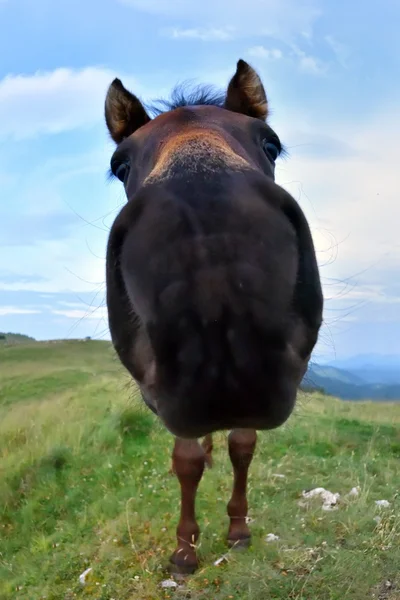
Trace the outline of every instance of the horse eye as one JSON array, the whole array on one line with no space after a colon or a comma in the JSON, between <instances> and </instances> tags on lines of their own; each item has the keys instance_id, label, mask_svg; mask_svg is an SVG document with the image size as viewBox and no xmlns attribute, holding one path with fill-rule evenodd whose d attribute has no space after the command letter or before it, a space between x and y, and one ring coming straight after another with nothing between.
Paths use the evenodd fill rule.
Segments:
<instances>
[{"instance_id":1,"label":"horse eye","mask_svg":"<svg viewBox=\"0 0 400 600\"><path fill-rule=\"evenodd\" d=\"M275 162L278 157L280 153L280 149L275 143L270 141L264 140L263 144L263 148L265 153L271 162Z\"/></svg>"},{"instance_id":2,"label":"horse eye","mask_svg":"<svg viewBox=\"0 0 400 600\"><path fill-rule=\"evenodd\" d=\"M114 175L123 183L125 183L128 175L129 173L130 167L128 163L124 162L125 163L120 163L115 170Z\"/></svg>"}]
</instances>

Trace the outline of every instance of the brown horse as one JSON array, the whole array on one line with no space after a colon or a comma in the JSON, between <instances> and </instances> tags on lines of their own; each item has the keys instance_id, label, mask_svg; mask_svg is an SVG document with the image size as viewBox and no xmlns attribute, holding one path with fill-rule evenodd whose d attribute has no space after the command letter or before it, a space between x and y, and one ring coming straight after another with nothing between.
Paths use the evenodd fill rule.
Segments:
<instances>
[{"instance_id":1,"label":"brown horse","mask_svg":"<svg viewBox=\"0 0 400 600\"><path fill-rule=\"evenodd\" d=\"M181 513L177 533L178 546L171 559L173 573L192 573L198 566L195 546L200 533L195 514L195 495L206 464L211 462L212 432L229 429L229 451L234 473L233 493L228 505L229 522L228 543L232 546L247 546L251 538L247 522L247 475L256 445L256 431L277 428L287 420L295 405L297 391L318 336L322 320L323 299L313 243L307 220L295 200L274 181L275 161L283 150L278 136L266 122L269 109L264 87L256 71L241 59L224 95L214 95L205 87L189 96L178 90L153 119L140 101L115 78L108 91L105 104L106 124L117 147L111 159L111 172L123 182L128 201L116 218L109 235L107 254L107 304L112 342L121 361L137 383L146 404L176 438L173 454L173 468L181 485Z\"/></svg>"}]
</instances>

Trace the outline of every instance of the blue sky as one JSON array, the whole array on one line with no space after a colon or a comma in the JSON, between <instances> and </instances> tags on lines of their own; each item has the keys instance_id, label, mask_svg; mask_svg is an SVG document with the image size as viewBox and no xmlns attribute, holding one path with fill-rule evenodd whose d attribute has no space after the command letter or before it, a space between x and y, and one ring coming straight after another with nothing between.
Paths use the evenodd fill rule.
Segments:
<instances>
[{"instance_id":1,"label":"blue sky","mask_svg":"<svg viewBox=\"0 0 400 600\"><path fill-rule=\"evenodd\" d=\"M225 88L240 57L251 63L260 72L269 97L272 113L270 120L289 150L289 157L279 162L276 179L297 198L311 223L326 297L325 323L316 355L332 360L363 352L400 353L400 204L397 199L400 122L400 40L398 33L400 6L397 0L365 1L360 9L353 3L329 0L201 0L79 0L0 0L0 330L25 332L40 339L79 336L108 337L104 293L104 259L108 228L125 198L119 182L107 182L106 173L113 147L103 123L103 106L106 89L114 76L119 76L128 87L146 101L167 94L177 82L192 79Z\"/></svg>"}]
</instances>

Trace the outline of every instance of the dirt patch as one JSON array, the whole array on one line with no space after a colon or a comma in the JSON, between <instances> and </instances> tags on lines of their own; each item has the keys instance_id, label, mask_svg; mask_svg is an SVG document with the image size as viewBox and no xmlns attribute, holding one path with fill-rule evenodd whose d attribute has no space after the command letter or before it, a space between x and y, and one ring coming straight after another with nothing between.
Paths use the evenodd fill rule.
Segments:
<instances>
[{"instance_id":1,"label":"dirt patch","mask_svg":"<svg viewBox=\"0 0 400 600\"><path fill-rule=\"evenodd\" d=\"M376 600L400 600L400 588L393 579L389 579L384 581L376 587L373 591L372 597Z\"/></svg>"}]
</instances>

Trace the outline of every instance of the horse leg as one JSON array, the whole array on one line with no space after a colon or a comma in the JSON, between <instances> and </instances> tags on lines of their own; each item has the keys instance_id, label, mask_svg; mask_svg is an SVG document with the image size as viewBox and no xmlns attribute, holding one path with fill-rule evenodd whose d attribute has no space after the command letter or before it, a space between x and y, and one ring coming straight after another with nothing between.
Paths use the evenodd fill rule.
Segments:
<instances>
[{"instance_id":1,"label":"horse leg","mask_svg":"<svg viewBox=\"0 0 400 600\"><path fill-rule=\"evenodd\" d=\"M202 444L205 454L205 458L206 464L208 468L212 468L213 464L212 452L213 450L213 441L212 434L207 434L204 438ZM174 466L173 461L168 472L168 474L176 474L174 470Z\"/></svg>"},{"instance_id":2,"label":"horse leg","mask_svg":"<svg viewBox=\"0 0 400 600\"><path fill-rule=\"evenodd\" d=\"M208 436L207 434L203 440L202 445L202 446L205 452L205 457L206 463L209 468L212 468L213 464L212 454L213 448L213 439L212 434L208 434Z\"/></svg>"},{"instance_id":3,"label":"horse leg","mask_svg":"<svg viewBox=\"0 0 400 600\"><path fill-rule=\"evenodd\" d=\"M177 529L177 541L178 545L170 560L172 564L171 572L180 575L192 574L198 567L195 544L198 540L200 532L195 513L195 499L198 486L204 471L206 459L204 449L197 440L191 440L176 438L172 459L174 472L177 476L181 487L181 509L180 520Z\"/></svg>"},{"instance_id":4,"label":"horse leg","mask_svg":"<svg viewBox=\"0 0 400 600\"><path fill-rule=\"evenodd\" d=\"M250 545L251 535L246 519L248 511L247 492L247 486L248 470L251 463L256 445L257 438L257 434L255 430L247 429L236 429L230 433L228 439L230 460L233 466L234 476L233 492L227 508L230 519L230 525L228 535L228 543L230 547L241 548L246 547Z\"/></svg>"}]
</instances>

